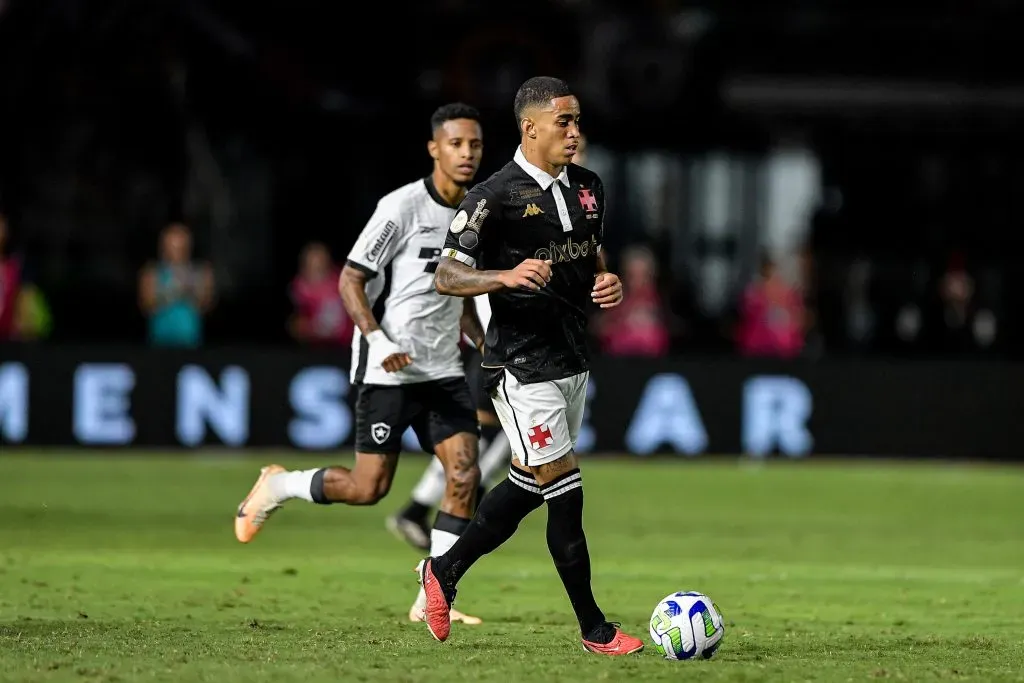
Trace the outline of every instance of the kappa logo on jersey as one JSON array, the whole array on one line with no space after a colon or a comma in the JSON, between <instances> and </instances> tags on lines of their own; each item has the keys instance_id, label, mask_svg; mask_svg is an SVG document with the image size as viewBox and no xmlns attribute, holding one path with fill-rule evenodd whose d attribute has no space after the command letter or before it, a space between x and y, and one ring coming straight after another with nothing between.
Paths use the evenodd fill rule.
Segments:
<instances>
[{"instance_id":1,"label":"kappa logo on jersey","mask_svg":"<svg viewBox=\"0 0 1024 683\"><path fill-rule=\"evenodd\" d=\"M479 200L473 213L466 225L470 230L479 231L484 220L489 215L490 210L485 208L487 201L485 197Z\"/></svg>"},{"instance_id":2,"label":"kappa logo on jersey","mask_svg":"<svg viewBox=\"0 0 1024 683\"><path fill-rule=\"evenodd\" d=\"M541 424L529 429L527 433L531 446L536 449L543 449L553 443L553 437L551 432L546 424Z\"/></svg>"},{"instance_id":3,"label":"kappa logo on jersey","mask_svg":"<svg viewBox=\"0 0 1024 683\"><path fill-rule=\"evenodd\" d=\"M534 257L539 260L549 260L554 263L567 262L598 253L597 236L592 236L589 241L578 242L570 238L564 243L550 242L549 247L536 250Z\"/></svg>"},{"instance_id":4,"label":"kappa logo on jersey","mask_svg":"<svg viewBox=\"0 0 1024 683\"><path fill-rule=\"evenodd\" d=\"M535 204L530 202L527 206L522 217L527 217L539 215L545 213Z\"/></svg>"},{"instance_id":5,"label":"kappa logo on jersey","mask_svg":"<svg viewBox=\"0 0 1024 683\"><path fill-rule=\"evenodd\" d=\"M367 260L371 262L376 261L386 248L388 244L397 232L398 226L393 221L388 221L377 237L373 244L366 255Z\"/></svg>"},{"instance_id":6,"label":"kappa logo on jersey","mask_svg":"<svg viewBox=\"0 0 1024 683\"><path fill-rule=\"evenodd\" d=\"M386 423L382 422L378 422L371 425L371 437L376 444L383 445L391 434L391 427Z\"/></svg>"}]
</instances>

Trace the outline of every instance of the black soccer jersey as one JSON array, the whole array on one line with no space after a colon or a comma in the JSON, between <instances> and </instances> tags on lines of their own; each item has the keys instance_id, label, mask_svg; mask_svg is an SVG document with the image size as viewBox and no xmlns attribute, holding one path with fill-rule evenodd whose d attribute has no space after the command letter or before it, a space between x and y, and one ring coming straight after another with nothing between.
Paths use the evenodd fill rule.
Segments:
<instances>
[{"instance_id":1,"label":"black soccer jersey","mask_svg":"<svg viewBox=\"0 0 1024 683\"><path fill-rule=\"evenodd\" d=\"M605 192L597 174L571 163L556 179L529 163L518 149L514 161L472 189L463 201L450 226L443 254L473 267L488 270L510 270L528 258L552 261L552 279L541 291L503 289L490 294L491 319L487 329L484 368L506 368L523 384L566 378L589 369L586 328L596 270L596 259L602 243Z\"/></svg>"}]
</instances>

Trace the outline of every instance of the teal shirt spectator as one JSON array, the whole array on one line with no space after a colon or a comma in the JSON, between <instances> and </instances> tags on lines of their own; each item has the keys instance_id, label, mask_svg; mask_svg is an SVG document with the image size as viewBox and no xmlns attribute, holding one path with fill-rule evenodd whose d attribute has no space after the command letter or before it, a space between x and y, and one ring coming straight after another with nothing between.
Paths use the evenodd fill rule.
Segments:
<instances>
[{"instance_id":1,"label":"teal shirt spectator","mask_svg":"<svg viewBox=\"0 0 1024 683\"><path fill-rule=\"evenodd\" d=\"M204 319L213 305L214 285L213 273L209 264L192 260L192 233L183 223L171 223L160 233L159 260L149 263L140 271L139 288L139 304L148 322L148 340L151 345L161 347L196 348L202 344Z\"/></svg>"},{"instance_id":2,"label":"teal shirt spectator","mask_svg":"<svg viewBox=\"0 0 1024 683\"><path fill-rule=\"evenodd\" d=\"M154 346L195 348L201 345L203 328L202 313L197 302L196 292L199 284L200 274L197 269L190 265L173 266L168 264L158 264L156 268L155 276L156 294L158 304L149 319L149 341Z\"/></svg>"}]
</instances>

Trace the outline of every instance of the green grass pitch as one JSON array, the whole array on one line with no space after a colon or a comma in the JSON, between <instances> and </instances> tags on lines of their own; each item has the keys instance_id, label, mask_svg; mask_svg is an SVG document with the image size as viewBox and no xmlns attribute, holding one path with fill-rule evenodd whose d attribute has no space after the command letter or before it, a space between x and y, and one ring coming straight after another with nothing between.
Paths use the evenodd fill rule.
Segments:
<instances>
[{"instance_id":1,"label":"green grass pitch","mask_svg":"<svg viewBox=\"0 0 1024 683\"><path fill-rule=\"evenodd\" d=\"M0 453L0 682L210 681L217 683L356 681L699 681L1024 680L1024 469L923 464L772 463L758 468L721 460L590 460L583 463L595 590L608 616L647 641L647 621L656 602L670 592L691 589L707 592L723 610L728 629L722 647L710 662L666 662L650 646L640 655L609 660L582 652L569 605L544 546L545 510L536 511L510 543L478 564L461 585L458 607L485 618L483 627L455 627L448 643L436 644L423 626L405 622L414 593L416 553L385 533L383 517L401 503L426 461L420 456L406 458L390 498L375 508L322 507L295 500L275 515L251 545L237 544L232 533L233 512L265 461L313 467L324 459L275 453L250 456L166 456L134 453L123 455Z\"/></svg>"}]
</instances>

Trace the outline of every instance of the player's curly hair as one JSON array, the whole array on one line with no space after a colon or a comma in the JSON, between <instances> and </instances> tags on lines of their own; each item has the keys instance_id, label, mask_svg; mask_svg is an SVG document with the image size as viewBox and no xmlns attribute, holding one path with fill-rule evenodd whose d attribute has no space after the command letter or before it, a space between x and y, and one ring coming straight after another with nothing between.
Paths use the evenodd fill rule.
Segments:
<instances>
[{"instance_id":1,"label":"player's curly hair","mask_svg":"<svg viewBox=\"0 0 1024 683\"><path fill-rule=\"evenodd\" d=\"M480 123L481 117L480 112L475 108L467 104L460 102L455 102L443 105L436 109L430 118L431 130L432 134L446 122L451 120L460 119L469 119Z\"/></svg>"},{"instance_id":2,"label":"player's curly hair","mask_svg":"<svg viewBox=\"0 0 1024 683\"><path fill-rule=\"evenodd\" d=\"M517 126L519 126L523 116L523 112L530 106L545 105L552 99L569 96L573 94L567 83L559 78L543 76L529 78L520 87L515 97L514 104L514 110Z\"/></svg>"}]
</instances>

